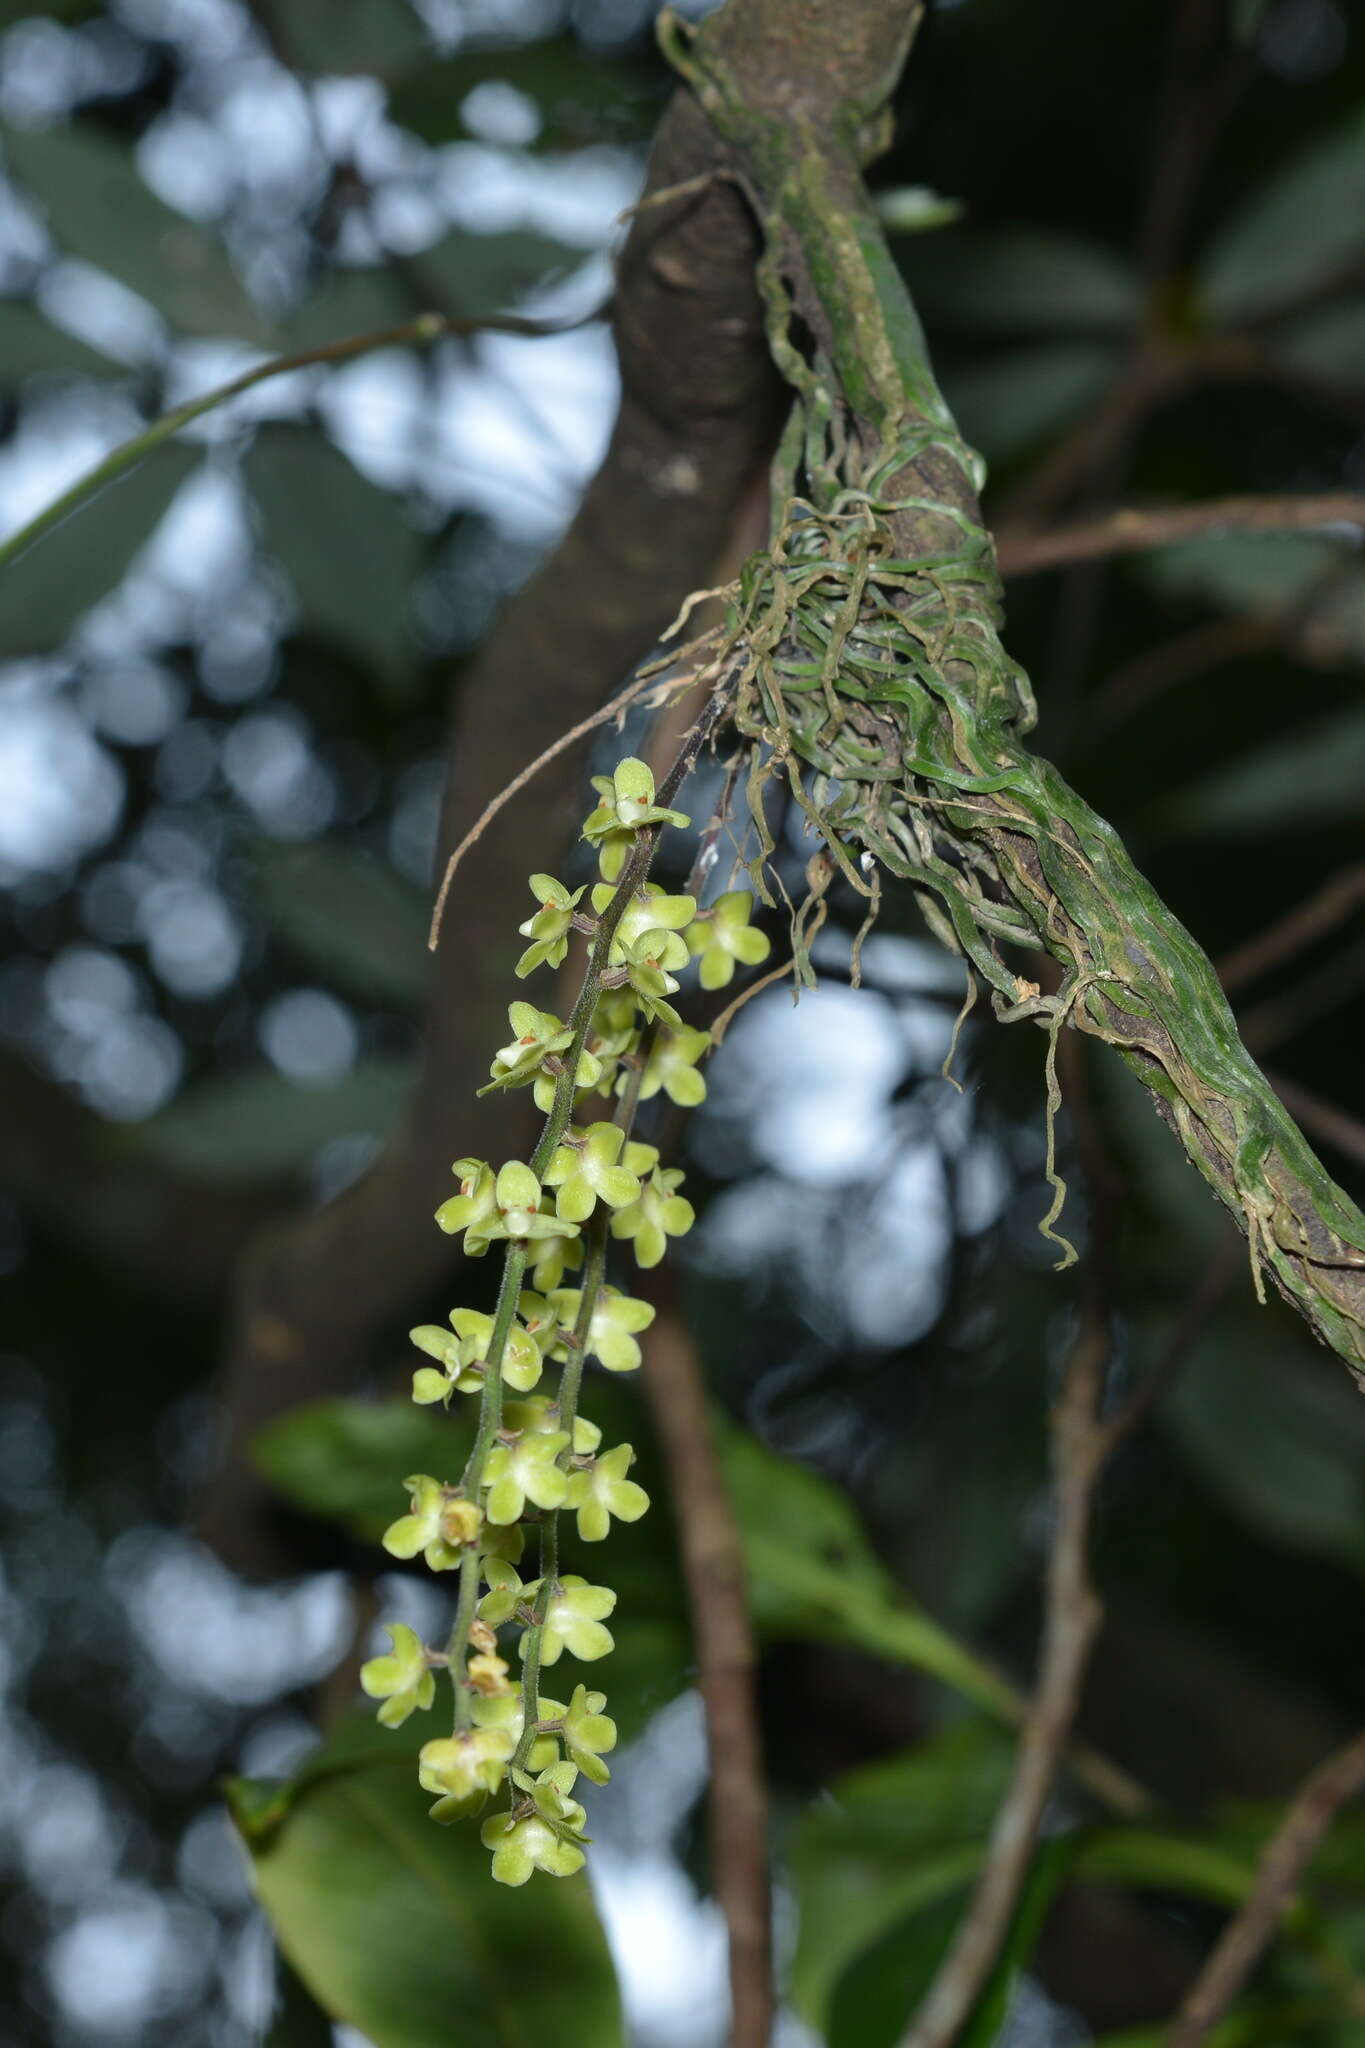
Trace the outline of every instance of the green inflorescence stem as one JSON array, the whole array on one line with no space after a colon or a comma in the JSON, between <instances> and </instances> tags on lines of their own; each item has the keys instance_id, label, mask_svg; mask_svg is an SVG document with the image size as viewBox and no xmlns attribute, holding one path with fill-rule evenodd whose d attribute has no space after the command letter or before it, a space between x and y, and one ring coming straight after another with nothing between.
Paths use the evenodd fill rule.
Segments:
<instances>
[{"instance_id":1,"label":"green inflorescence stem","mask_svg":"<svg viewBox=\"0 0 1365 2048\"><path fill-rule=\"evenodd\" d=\"M662 828L654 825L639 829L609 902L598 919L584 976L568 1022L574 1037L563 1055L551 1107L529 1164L538 1181L542 1178L571 1121L577 1070L610 961L612 942L631 899L646 881ZM505 1253L493 1328L487 1349L475 1439L461 1479L461 1492L477 1504L488 1458L502 1423L502 1360L516 1312L528 1255L526 1243L512 1240ZM578 1316L562 1378L559 1404L562 1424L572 1437L589 1323L604 1278L606 1217L597 1216L591 1238ZM516 1762L522 1764L534 1738L541 1633L557 1577L557 1511L550 1512L542 1526L541 1585L524 1664L524 1727ZM469 1638L477 1604L477 1546L462 1561L456 1615L446 1652L456 1699L456 1727L468 1727L470 1702L464 1675ZM668 809L722 712L723 698L712 696L688 733L657 792L658 807ZM638 1078L626 1093L631 1113L638 1098ZM473 1595L468 1594L470 1554L473 1558Z\"/></svg>"}]
</instances>

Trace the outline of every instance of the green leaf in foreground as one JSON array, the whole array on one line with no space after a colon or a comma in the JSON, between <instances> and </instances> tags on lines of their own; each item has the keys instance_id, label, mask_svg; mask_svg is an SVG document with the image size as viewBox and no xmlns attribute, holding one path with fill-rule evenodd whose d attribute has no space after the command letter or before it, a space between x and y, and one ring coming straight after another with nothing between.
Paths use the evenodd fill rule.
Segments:
<instances>
[{"instance_id":1,"label":"green leaf in foreground","mask_svg":"<svg viewBox=\"0 0 1365 2048\"><path fill-rule=\"evenodd\" d=\"M586 1880L579 1876L541 1888L530 1935L524 1897L490 1882L477 1827L438 1828L428 1817L429 1800L414 1781L412 1742L368 1724L363 1735L351 1730L307 1762L287 1798L240 1779L228 1787L229 1805L250 1854L254 1886L284 1952L313 1997L334 2020L357 2028L379 2048L524 2048L539 2040L573 2048L617 2048L624 2038L614 1974Z\"/></svg>"},{"instance_id":2,"label":"green leaf in foreground","mask_svg":"<svg viewBox=\"0 0 1365 2048\"><path fill-rule=\"evenodd\" d=\"M986 1831L1007 1780L1011 1758L1009 1738L986 1722L960 1724L901 1756L847 1773L803 1819L792 1843L792 1881L800 1913L799 1934L791 1971L790 1994L795 2010L813 2027L826 2029L837 1984L858 1958L894 1926L958 1900L980 1867Z\"/></svg>"},{"instance_id":3,"label":"green leaf in foreground","mask_svg":"<svg viewBox=\"0 0 1365 2048\"><path fill-rule=\"evenodd\" d=\"M922 1998L929 1991L971 1895L965 1891L909 1916L885 1932L844 1975L835 1989L827 2031L829 2048L893 2048ZM1055 1896L1067 1876L1074 1845L1064 1837L1043 1843L1035 1854L1021 1898L998 1957L960 2033L955 2038L955 2048L996 2048L1021 1972L1030 1959Z\"/></svg>"}]
</instances>

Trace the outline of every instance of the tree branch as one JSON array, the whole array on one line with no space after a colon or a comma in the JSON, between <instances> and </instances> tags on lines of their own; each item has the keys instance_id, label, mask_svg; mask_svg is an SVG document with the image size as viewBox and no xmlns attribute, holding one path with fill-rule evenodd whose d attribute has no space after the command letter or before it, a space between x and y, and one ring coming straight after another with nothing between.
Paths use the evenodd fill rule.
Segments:
<instances>
[{"instance_id":1,"label":"tree branch","mask_svg":"<svg viewBox=\"0 0 1365 2048\"><path fill-rule=\"evenodd\" d=\"M1254 980L1297 951L1334 929L1365 899L1365 863L1341 869L1320 888L1284 916L1224 956L1217 962L1219 978L1227 993Z\"/></svg>"},{"instance_id":2,"label":"tree branch","mask_svg":"<svg viewBox=\"0 0 1365 2048\"><path fill-rule=\"evenodd\" d=\"M1161 547L1210 534L1237 532L1259 534L1308 532L1343 524L1365 529L1365 494L1338 492L1307 496L1239 496L1204 503L1146 510L1126 506L1093 521L1043 532L1004 527L996 534L1000 572L1007 580L1062 566Z\"/></svg>"},{"instance_id":3,"label":"tree branch","mask_svg":"<svg viewBox=\"0 0 1365 2048\"><path fill-rule=\"evenodd\" d=\"M1101 1607L1090 1583L1087 1560L1089 1526L1095 1486L1114 1439L1097 1418L1110 1344L1106 1317L1087 1312L1067 1364L1061 1394L1051 1418L1057 1517L1048 1565L1045 1616L1038 1684L1020 1740L1011 1780L993 1822L981 1879L936 1976L900 2048L952 2048L983 1990L1002 1947L1032 1863L1039 1826L1075 1718L1083 1675L1101 1619Z\"/></svg>"},{"instance_id":4,"label":"tree branch","mask_svg":"<svg viewBox=\"0 0 1365 2048\"><path fill-rule=\"evenodd\" d=\"M1340 1809L1365 1787L1365 1733L1360 1733L1313 1773L1295 1798L1262 1853L1252 1889L1218 1941L1182 2005L1166 2039L1166 2048L1197 2048L1240 1991L1275 1932L1308 1863Z\"/></svg>"},{"instance_id":5,"label":"tree branch","mask_svg":"<svg viewBox=\"0 0 1365 2048\"><path fill-rule=\"evenodd\" d=\"M672 1286L661 1273L651 1289L659 1304L642 1381L667 1470L692 1625L707 1734L713 1881L728 1935L731 2000L730 2048L767 2048L773 2019L766 1791L759 1743L755 1688L756 1653L749 1612L743 1547L711 1430L705 1384L693 1341L672 1303Z\"/></svg>"},{"instance_id":6,"label":"tree branch","mask_svg":"<svg viewBox=\"0 0 1365 2048\"><path fill-rule=\"evenodd\" d=\"M670 50L739 154L768 236L764 277L773 350L796 394L796 429L783 439L782 524L742 629L736 717L761 773L777 732L777 761L848 876L850 841L918 888L935 930L987 980L1001 1018L1034 1017L1055 1041L1067 1024L1111 1043L1147 1087L1190 1158L1248 1236L1255 1287L1263 1295L1266 1272L1365 1385L1365 1216L1330 1179L1246 1050L1209 961L1129 858L1117 835L1025 740L1036 716L1029 684L999 642L999 580L978 504L979 464L961 441L933 377L922 334L849 147L866 100L832 123L791 98L776 117L724 37L725 9L690 39L671 29ZM1046 950L1065 970L1057 995L1024 997L1010 948ZM1222 341L1201 367L1239 375L1245 351ZM905 19L894 9L884 17L884 67L892 72ZM793 312L814 341L807 349L792 341ZM1049 1231L1066 1190L1054 1172Z\"/></svg>"}]
</instances>

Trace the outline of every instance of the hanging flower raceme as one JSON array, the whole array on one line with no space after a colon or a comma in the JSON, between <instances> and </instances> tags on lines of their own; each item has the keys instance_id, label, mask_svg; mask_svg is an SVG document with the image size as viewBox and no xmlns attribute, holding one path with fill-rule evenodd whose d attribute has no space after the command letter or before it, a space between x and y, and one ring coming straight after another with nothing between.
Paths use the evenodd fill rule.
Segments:
<instances>
[{"instance_id":1,"label":"hanging flower raceme","mask_svg":"<svg viewBox=\"0 0 1365 2048\"><path fill-rule=\"evenodd\" d=\"M653 1267L695 1220L677 1169L661 1167L657 1148L630 1135L636 1106L661 1094L690 1107L707 1093L698 1065L711 1043L708 1033L685 1026L670 1000L695 957L707 988L766 956L767 940L748 926L749 896L733 890L700 912L693 893L671 894L644 876L659 829L689 822L658 795L649 766L633 758L594 783L600 800L583 827L605 880L571 890L548 874L529 878L537 908L519 929L529 943L515 965L518 978L564 963L574 931L591 946L584 987L568 1019L520 1000L509 1005L510 1042L494 1053L486 1093L528 1086L548 1121L530 1161L456 1160L457 1192L441 1204L435 1220L474 1259L499 1245L505 1264L495 1306L452 1309L448 1325L422 1324L410 1334L424 1361L413 1373L413 1401L474 1415L473 1440L458 1482L418 1473L406 1481L410 1506L382 1538L389 1555L458 1576L455 1623L444 1651L431 1650L404 1624L389 1627L391 1650L366 1662L360 1680L387 1727L432 1708L440 1670L454 1689L454 1728L422 1746L418 1775L438 1822L458 1821L500 1794L507 1801L481 1828L497 1881L520 1886L536 1871L564 1877L582 1869L587 1836L576 1780L604 1785L617 1734L604 1693L574 1682L567 1705L540 1692L540 1675L565 1657L592 1664L611 1653L615 1590L559 1568L560 1521L572 1516L580 1542L599 1544L647 1512L648 1494L629 1475L635 1454L629 1442L603 1449L601 1429L578 1409L587 1371L632 1372L655 1308L604 1279L613 1245L629 1245L639 1268ZM539 1548L538 1565L525 1562L528 1535Z\"/></svg>"}]
</instances>

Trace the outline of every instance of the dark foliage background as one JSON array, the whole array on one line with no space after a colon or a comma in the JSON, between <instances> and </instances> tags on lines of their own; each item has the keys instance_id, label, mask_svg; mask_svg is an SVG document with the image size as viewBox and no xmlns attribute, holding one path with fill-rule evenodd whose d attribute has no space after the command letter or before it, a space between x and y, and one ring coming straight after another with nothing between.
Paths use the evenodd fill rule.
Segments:
<instances>
[{"instance_id":1,"label":"dark foliage background","mask_svg":"<svg viewBox=\"0 0 1365 2048\"><path fill-rule=\"evenodd\" d=\"M287 1770L351 1686L351 1639L373 1621L371 1525L403 1463L400 1434L282 1437L272 1469L298 1502L333 1453L350 1532L315 1514L276 1523L291 1575L248 1587L183 1532L216 1454L215 1370L232 1272L260 1227L363 1173L399 1109L413 1064L447 720L469 652L562 529L606 439L615 386L601 322L551 342L488 337L271 384L195 429L0 573L0 1158L6 1307L0 1368L0 1508L5 1516L0 2034L17 2043L315 2041L328 2029L297 1985L283 2002L215 1787L224 1769ZM832 2043L893 2040L907 1961L943 1938L931 1914L867 1922L867 1947L819 1953L821 1890L875 1851L876 1824L811 1800L844 1771L911 1750L865 1797L883 1818L943 1806L968 1839L999 1748L888 1645L903 1596L1026 1681L1047 1530L1043 1404L1074 1301L1042 1242L1041 1046L1035 1033L968 1027L960 1098L938 1077L961 984L904 901L889 902L861 991L846 988L847 935L826 942L827 983L796 1010L775 994L739 1020L687 1145L706 1207L686 1279L712 1384L738 1423L853 1496L885 1572L825 1495L792 1498L790 1545L867 1577L874 1620L851 1626L826 1580L755 1588L766 1633L763 1696L787 1884L808 1910L799 1978ZM31 16L8 7L0 43L0 526L7 533L138 423L250 361L437 309L586 316L610 291L609 256L669 86L635 1L79 0ZM915 52L879 188L926 184L961 204L957 223L897 240L950 398L992 465L988 510L1003 525L1232 493L1365 489L1365 37L1340 0L1237 9L961 0L934 13ZM1038 687L1041 748L1059 760L1217 960L1341 877L1339 915L1235 993L1247 1031L1346 1187L1365 1185L1360 989L1365 981L1365 586L1357 530L1292 538L1216 537L1013 586L1010 640ZM1155 1792L1186 1848L1243 1857L1271 1803L1364 1714L1365 1409L1281 1303L1257 1309L1235 1256L1219 1312L1105 1490L1096 1567L1110 1613L1083 1726ZM1179 1994L1220 1906L1188 1850L1146 1885L1094 1876L1061 1892L1013 1995L1010 2042L1073 2042L1154 2021ZM641 2041L699 2040L695 1987L715 1956L670 1851L705 1885L693 1724L673 1706L601 1822L605 1908ZM1089 1065L1085 1117L1121 1195L1115 1291L1125 1378L1145 1370L1224 1245L1221 1217L1121 1074ZM1272 2039L1340 2048L1359 2037L1365 1884L1349 1821L1319 1888L1331 1969L1289 1944L1257 1988ZM641 1730L686 1676L664 1516L638 1561L612 1560L643 1627L615 1682L624 1725ZM781 1482L739 1450L735 1481L767 1510ZM385 1613L427 1613L418 1581L380 1582ZM364 1394L401 1386L399 1333ZM653 1884L657 1921L630 1922L629 1894Z\"/></svg>"}]
</instances>

